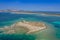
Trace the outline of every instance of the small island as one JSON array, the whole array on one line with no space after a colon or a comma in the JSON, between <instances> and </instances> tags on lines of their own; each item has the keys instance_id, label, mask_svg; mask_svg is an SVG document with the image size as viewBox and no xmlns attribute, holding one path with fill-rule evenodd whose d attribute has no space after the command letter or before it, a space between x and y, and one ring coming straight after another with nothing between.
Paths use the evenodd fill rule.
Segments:
<instances>
[{"instance_id":1,"label":"small island","mask_svg":"<svg viewBox=\"0 0 60 40\"><path fill-rule=\"evenodd\" d=\"M26 33L30 34L31 33L38 32L36 31L41 31L47 28L45 24L41 22L29 22L24 20L19 22L18 22L10 26L11 27L5 26L4 28L0 28L0 30L3 30L4 32L2 33L13 34L11 33L16 33L16 30L19 32L22 26L23 29L24 27L23 31L26 30L27 32ZM5 31L5 30L6 30L7 31Z\"/></svg>"}]
</instances>

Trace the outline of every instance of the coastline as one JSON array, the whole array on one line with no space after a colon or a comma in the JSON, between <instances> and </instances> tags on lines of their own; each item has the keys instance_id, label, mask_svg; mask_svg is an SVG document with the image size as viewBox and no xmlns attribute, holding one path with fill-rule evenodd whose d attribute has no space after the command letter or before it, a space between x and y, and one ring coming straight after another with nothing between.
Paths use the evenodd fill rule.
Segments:
<instances>
[{"instance_id":1,"label":"coastline","mask_svg":"<svg viewBox=\"0 0 60 40\"><path fill-rule=\"evenodd\" d=\"M40 14L46 16L60 16L60 12L55 12L57 11L53 12L55 11L33 11L21 10L12 10L9 9L5 10L0 10L0 13L3 13L1 12L6 13L17 14Z\"/></svg>"}]
</instances>

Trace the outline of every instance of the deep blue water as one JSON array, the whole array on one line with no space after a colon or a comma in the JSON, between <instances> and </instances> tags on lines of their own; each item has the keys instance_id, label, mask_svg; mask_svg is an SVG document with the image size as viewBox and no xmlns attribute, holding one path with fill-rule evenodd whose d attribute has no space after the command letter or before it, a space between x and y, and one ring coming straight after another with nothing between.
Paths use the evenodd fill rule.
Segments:
<instances>
[{"instance_id":1,"label":"deep blue water","mask_svg":"<svg viewBox=\"0 0 60 40\"><path fill-rule=\"evenodd\" d=\"M52 24L56 27L58 27L56 28L60 27L60 23L59 25L60 21L60 17L56 16L40 16L32 15L28 14L30 15L26 14L17 14L5 13L0 13L0 26L3 25L7 24L4 22L15 21L13 20L18 20L22 18L27 19L25 20L29 20L33 21L31 20L35 21L34 20L38 21L42 21L47 22ZM58 22L59 22L59 23L58 24Z\"/></svg>"}]
</instances>

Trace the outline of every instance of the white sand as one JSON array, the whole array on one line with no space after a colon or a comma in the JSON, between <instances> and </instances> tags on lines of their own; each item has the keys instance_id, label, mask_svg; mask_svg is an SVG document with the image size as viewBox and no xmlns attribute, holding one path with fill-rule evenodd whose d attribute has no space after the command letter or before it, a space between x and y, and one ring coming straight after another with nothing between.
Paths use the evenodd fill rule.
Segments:
<instances>
[{"instance_id":1,"label":"white sand","mask_svg":"<svg viewBox=\"0 0 60 40\"><path fill-rule=\"evenodd\" d=\"M41 30L46 29L45 23L44 25L43 23L43 27L39 26L33 26L29 24L27 23L29 22L18 22L18 24L17 22L15 26L21 26L26 28L30 30L26 33L30 33L35 32Z\"/></svg>"},{"instance_id":2,"label":"white sand","mask_svg":"<svg viewBox=\"0 0 60 40\"><path fill-rule=\"evenodd\" d=\"M22 25L23 28L27 28L28 30L27 34L28 33L32 33L37 31L46 29L46 25L44 23L42 27L41 26L37 26L34 24L35 25L28 24L32 22L21 21L23 22L18 22L14 24L9 27L5 27L0 29L7 30L7 34L8 33L12 32L10 33L16 33L14 30L15 27L17 30L17 26L19 29Z\"/></svg>"}]
</instances>

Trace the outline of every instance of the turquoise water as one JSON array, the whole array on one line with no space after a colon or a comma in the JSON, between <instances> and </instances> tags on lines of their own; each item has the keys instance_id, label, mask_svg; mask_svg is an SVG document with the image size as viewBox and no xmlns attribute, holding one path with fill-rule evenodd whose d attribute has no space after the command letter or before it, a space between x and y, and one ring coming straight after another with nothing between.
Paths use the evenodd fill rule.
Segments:
<instances>
[{"instance_id":1,"label":"turquoise water","mask_svg":"<svg viewBox=\"0 0 60 40\"><path fill-rule=\"evenodd\" d=\"M46 16L34 14L18 14L4 13L0 13L0 27L9 26L21 20L32 21L45 22L48 27L48 29L42 32L38 32L31 34L17 34L19 35L15 34L0 34L0 39L3 40L60 40L60 17L58 16ZM12 36L12 37L11 38L11 36Z\"/></svg>"}]
</instances>

